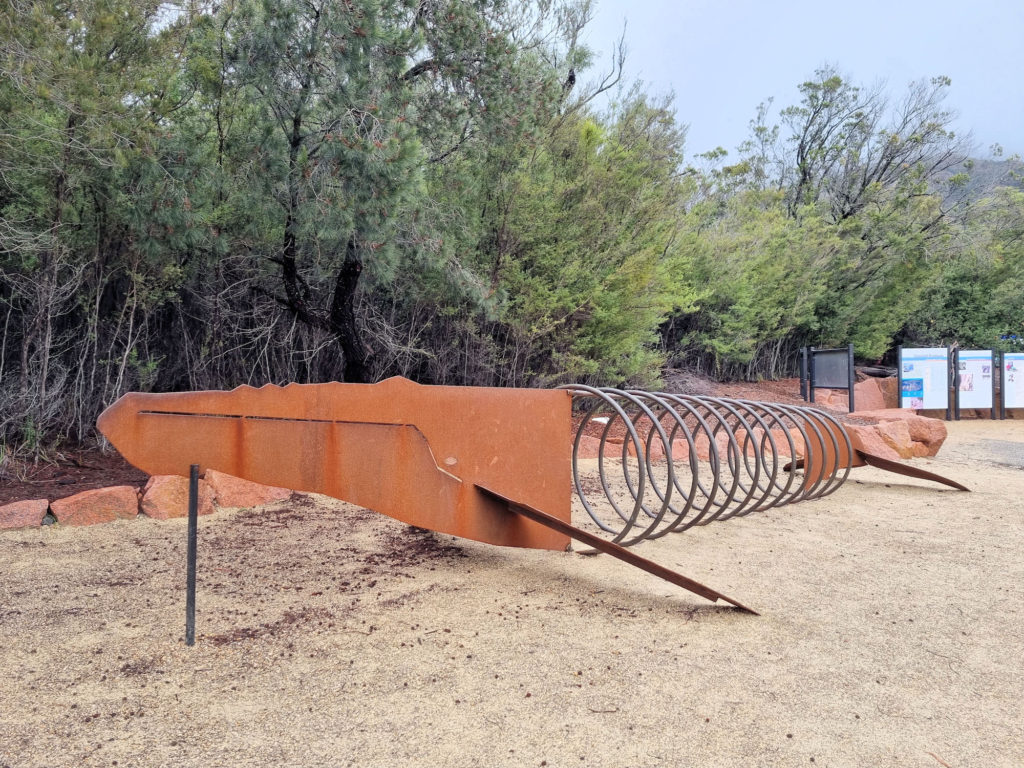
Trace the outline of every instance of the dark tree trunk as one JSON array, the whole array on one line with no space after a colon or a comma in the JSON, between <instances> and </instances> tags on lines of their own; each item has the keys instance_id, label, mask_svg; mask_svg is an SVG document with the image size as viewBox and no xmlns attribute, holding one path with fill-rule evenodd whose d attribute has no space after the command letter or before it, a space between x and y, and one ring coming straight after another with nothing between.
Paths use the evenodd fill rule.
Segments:
<instances>
[{"instance_id":1,"label":"dark tree trunk","mask_svg":"<svg viewBox=\"0 0 1024 768\"><path fill-rule=\"evenodd\" d=\"M330 328L338 339L344 355L343 370L343 377L346 382L370 383L367 349L363 342L361 331L356 320L355 305L355 296L363 265L359 257L354 237L350 237L347 244L345 259L337 276L329 317Z\"/></svg>"},{"instance_id":2,"label":"dark tree trunk","mask_svg":"<svg viewBox=\"0 0 1024 768\"><path fill-rule=\"evenodd\" d=\"M302 144L302 118L301 111L297 110L293 116L291 133L289 139L288 201L280 263L282 267L282 278L287 300L287 305L299 320L309 325L322 327L326 324L309 303L309 289L298 270L298 227L297 214L299 206L299 172L298 159Z\"/></svg>"},{"instance_id":3,"label":"dark tree trunk","mask_svg":"<svg viewBox=\"0 0 1024 768\"><path fill-rule=\"evenodd\" d=\"M308 325L330 331L338 341L343 353L342 378L345 382L368 383L370 379L367 350L362 340L355 312L355 297L359 279L363 266L358 254L355 233L348 240L345 257L337 277L329 311L326 315L316 304L309 286L299 272L298 213L300 202L300 175L299 158L304 138L302 131L302 111L300 107L294 112L289 137L289 160L287 209L281 255L278 260L282 269L282 279L285 295L283 302L300 321ZM302 86L304 95L309 91L308 77Z\"/></svg>"},{"instance_id":4,"label":"dark tree trunk","mask_svg":"<svg viewBox=\"0 0 1024 768\"><path fill-rule=\"evenodd\" d=\"M325 318L322 311L311 306L309 299L309 289L299 272L295 255L296 247L293 228L286 225L285 243L281 260L282 276L286 298L282 301L299 320L311 326L329 330L337 339L343 354L342 381L357 383L369 383L370 377L367 348L363 341L361 330L357 322L355 308L355 297L363 265L359 258L353 237L349 239L346 249L346 255L337 275L329 312Z\"/></svg>"}]
</instances>

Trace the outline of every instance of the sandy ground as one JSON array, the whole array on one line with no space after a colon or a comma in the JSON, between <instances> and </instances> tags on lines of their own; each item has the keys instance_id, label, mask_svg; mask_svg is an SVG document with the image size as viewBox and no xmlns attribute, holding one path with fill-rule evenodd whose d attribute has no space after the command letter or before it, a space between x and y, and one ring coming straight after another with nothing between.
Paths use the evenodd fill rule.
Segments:
<instances>
[{"instance_id":1,"label":"sandy ground","mask_svg":"<svg viewBox=\"0 0 1024 768\"><path fill-rule=\"evenodd\" d=\"M756 617L708 602L607 557L502 549L426 533L323 497L294 496L291 502L201 519L197 645L183 645L185 521L136 520L83 529L54 527L0 533L0 766L801 766L1024 766L1024 421L950 423L950 438L938 457L917 463L973 487L970 495L863 467L831 497L702 527L641 545L636 551L743 601L763 614Z\"/></svg>"}]
</instances>

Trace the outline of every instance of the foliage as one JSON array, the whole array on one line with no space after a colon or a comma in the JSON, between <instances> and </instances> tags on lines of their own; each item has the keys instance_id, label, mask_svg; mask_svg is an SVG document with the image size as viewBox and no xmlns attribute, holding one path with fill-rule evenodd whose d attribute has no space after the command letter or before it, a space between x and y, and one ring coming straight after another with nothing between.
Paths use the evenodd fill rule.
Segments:
<instances>
[{"instance_id":1,"label":"foliage","mask_svg":"<svg viewBox=\"0 0 1024 768\"><path fill-rule=\"evenodd\" d=\"M1024 339L1024 247L1024 193L1020 189L1002 187L994 190L990 196L979 201L973 216L961 232L957 252L932 279L922 299L922 305L929 309L916 320L908 323L905 335L906 342L955 344L963 348L996 349L1006 351L1020 351L1020 340ZM1017 336L1017 343L1007 340L1007 336Z\"/></svg>"},{"instance_id":2,"label":"foliage","mask_svg":"<svg viewBox=\"0 0 1024 768\"><path fill-rule=\"evenodd\" d=\"M961 233L974 216L963 193L968 172L956 173L967 158L967 143L949 129L953 115L941 106L951 81L943 77L912 84L902 99L892 103L881 87L862 88L827 66L800 87L801 102L780 111L781 126L771 124L771 102L760 105L737 163L729 163L724 149L702 157L711 167L693 171L702 179L700 200L691 210L702 268L696 275L710 293L698 312L668 318L663 335L678 365L691 361L720 376L773 377L792 372L798 347L854 344L859 355L872 361L885 356L911 324L919 328L935 302L925 298L948 263L956 262Z\"/></svg>"},{"instance_id":3,"label":"foliage","mask_svg":"<svg viewBox=\"0 0 1024 768\"><path fill-rule=\"evenodd\" d=\"M813 215L798 220L788 217L781 192L751 190L732 195L725 201L723 211L703 203L690 214L696 219L711 219L700 224L700 236L689 239L694 268L690 278L705 289L697 310L671 319L665 331L675 347L697 361L707 372L720 376L767 376L777 372L791 353L792 340L804 340L819 328L818 307L829 299L822 274L843 252L843 243L832 227Z\"/></svg>"},{"instance_id":4,"label":"foliage","mask_svg":"<svg viewBox=\"0 0 1024 768\"><path fill-rule=\"evenodd\" d=\"M1015 165L984 164L985 176L1007 186L982 184L942 104L950 83L945 77L914 84L895 102L881 87L864 88L826 67L801 86L801 101L774 114L771 101L760 106L736 159L717 149L689 168L672 102L652 99L637 86L619 89L605 112L594 106L617 86L624 55L620 44L606 73L594 75L596 58L580 41L591 12L590 0L233 0L170 6L151 0L7 0L0 11L0 443L0 457L90 437L97 412L126 391L214 388L287 381L374 380L398 373L426 383L545 387L569 381L655 386L666 362L730 378L790 374L798 346L854 343L861 356L878 359L899 342L993 346L996 336L1022 332L1024 202Z\"/></svg>"},{"instance_id":5,"label":"foliage","mask_svg":"<svg viewBox=\"0 0 1024 768\"><path fill-rule=\"evenodd\" d=\"M482 254L492 250L490 268L496 285L506 294L499 317L518 352L509 369L524 384L584 379L643 382L659 369L655 330L666 312L691 302L687 286L674 277L684 266L678 248L678 215L682 181L677 170L681 160L682 136L669 110L636 97L626 102L614 115L606 129L591 119L568 118L513 172L516 194L501 211L502 220L489 222L492 230L500 227L501 237L479 249Z\"/></svg>"}]
</instances>

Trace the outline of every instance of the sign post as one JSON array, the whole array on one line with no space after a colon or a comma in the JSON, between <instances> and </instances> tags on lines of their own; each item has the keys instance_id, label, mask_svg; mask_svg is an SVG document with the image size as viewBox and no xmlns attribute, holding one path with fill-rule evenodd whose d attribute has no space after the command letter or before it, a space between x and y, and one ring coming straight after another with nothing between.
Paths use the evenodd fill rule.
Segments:
<instances>
[{"instance_id":1,"label":"sign post","mask_svg":"<svg viewBox=\"0 0 1024 768\"><path fill-rule=\"evenodd\" d=\"M800 351L801 352L800 365L800 393L801 397L804 401L808 401L808 347L802 347Z\"/></svg>"}]
</instances>

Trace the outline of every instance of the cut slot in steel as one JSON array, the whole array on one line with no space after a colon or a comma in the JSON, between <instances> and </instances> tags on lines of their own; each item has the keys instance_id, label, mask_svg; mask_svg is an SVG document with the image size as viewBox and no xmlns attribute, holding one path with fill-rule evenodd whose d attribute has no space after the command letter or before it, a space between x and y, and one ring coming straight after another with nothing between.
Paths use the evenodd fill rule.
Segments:
<instances>
[{"instance_id":1,"label":"cut slot in steel","mask_svg":"<svg viewBox=\"0 0 1024 768\"><path fill-rule=\"evenodd\" d=\"M259 483L331 495L416 526L496 545L566 550L572 537L702 596L749 609L714 590L623 549L677 531L831 494L846 480L852 467L865 463L939 481L944 479L855 451L844 428L834 417L812 408L738 400L573 385L554 390L424 386L395 377L375 385L335 384L240 387L229 392L128 393L99 416L98 428L130 463L149 473L188 475L192 463ZM573 523L572 487L576 489L578 525Z\"/></svg>"}]
</instances>

